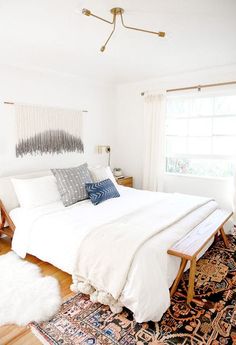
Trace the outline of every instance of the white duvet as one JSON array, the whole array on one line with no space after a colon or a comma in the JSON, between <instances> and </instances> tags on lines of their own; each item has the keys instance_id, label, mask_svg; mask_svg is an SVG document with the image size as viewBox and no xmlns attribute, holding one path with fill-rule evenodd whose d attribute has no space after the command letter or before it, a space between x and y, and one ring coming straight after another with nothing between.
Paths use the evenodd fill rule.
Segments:
<instances>
[{"instance_id":1,"label":"white duvet","mask_svg":"<svg viewBox=\"0 0 236 345\"><path fill-rule=\"evenodd\" d=\"M141 191L128 188L120 187L121 198L111 199L95 207L89 200L84 201L70 207L66 208L60 202L29 210L16 209L11 212L11 216L16 225L16 229L12 245L13 250L19 255L24 257L26 253L32 254L45 261L49 262L67 272L72 274L75 267L78 250L83 239L95 228L103 225L148 205L169 198L170 194ZM169 289L173 282L177 273L180 260L167 254L167 249L215 210L217 206L216 202L205 199L204 205L147 241L139 250L135 256L124 288L120 299L122 303L133 312L136 320L142 322L150 320L158 321L170 304Z\"/></svg>"}]
</instances>

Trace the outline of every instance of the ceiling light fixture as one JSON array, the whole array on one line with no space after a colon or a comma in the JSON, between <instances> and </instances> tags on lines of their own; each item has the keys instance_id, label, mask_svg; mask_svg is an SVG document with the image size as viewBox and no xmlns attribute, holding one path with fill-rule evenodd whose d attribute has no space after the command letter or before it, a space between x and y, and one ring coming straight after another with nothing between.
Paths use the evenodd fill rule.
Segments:
<instances>
[{"instance_id":1,"label":"ceiling light fixture","mask_svg":"<svg viewBox=\"0 0 236 345\"><path fill-rule=\"evenodd\" d=\"M123 15L124 11L124 9L117 7L115 8L113 8L109 11L111 12L113 16L113 20L111 21L105 19L94 14L89 10L88 9L84 9L83 8L82 13L87 16L92 16L109 24L113 25L113 29L111 33L105 43L101 48L101 52L104 52L108 43L110 40L115 31L116 27L116 17L119 16L121 17L121 21L122 25L124 28L142 32L144 32L156 35L160 37L165 37L165 32L160 31L158 32L142 29L134 27L128 26L124 23Z\"/></svg>"}]
</instances>

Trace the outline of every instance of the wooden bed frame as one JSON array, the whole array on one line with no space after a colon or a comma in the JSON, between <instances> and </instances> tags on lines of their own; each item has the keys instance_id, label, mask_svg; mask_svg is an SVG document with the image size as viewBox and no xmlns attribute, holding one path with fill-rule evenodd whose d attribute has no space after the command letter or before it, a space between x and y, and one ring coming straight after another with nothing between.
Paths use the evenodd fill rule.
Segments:
<instances>
[{"instance_id":1,"label":"wooden bed frame","mask_svg":"<svg viewBox=\"0 0 236 345\"><path fill-rule=\"evenodd\" d=\"M1 215L0 224L0 237L3 235L5 235L11 238L13 237L15 226L10 216L6 210L4 205L2 201L0 199L0 217Z\"/></svg>"},{"instance_id":2,"label":"wooden bed frame","mask_svg":"<svg viewBox=\"0 0 236 345\"><path fill-rule=\"evenodd\" d=\"M194 286L196 270L196 264L198 257L198 255L205 246L215 237L215 238L221 235L227 249L229 246L228 240L223 227L233 214L231 211L217 209L197 226L172 246L167 252L171 255L181 258L181 262L179 270L175 280L170 290L171 298L176 291L185 269L188 261L190 261L190 265L189 280L187 296L187 303L190 303L194 297ZM0 235L6 235L12 239L14 234L15 226L2 201L0 199Z\"/></svg>"}]
</instances>

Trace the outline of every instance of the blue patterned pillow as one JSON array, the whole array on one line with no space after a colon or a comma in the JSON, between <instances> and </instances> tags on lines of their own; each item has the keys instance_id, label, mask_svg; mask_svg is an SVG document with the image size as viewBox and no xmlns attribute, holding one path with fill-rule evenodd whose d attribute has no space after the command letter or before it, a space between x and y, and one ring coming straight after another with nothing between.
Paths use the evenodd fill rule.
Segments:
<instances>
[{"instance_id":1,"label":"blue patterned pillow","mask_svg":"<svg viewBox=\"0 0 236 345\"><path fill-rule=\"evenodd\" d=\"M102 202L109 199L113 198L120 197L120 195L112 181L109 179L107 179L102 181L94 183L86 183L85 186L87 192L89 197L94 205L97 205Z\"/></svg>"}]
</instances>

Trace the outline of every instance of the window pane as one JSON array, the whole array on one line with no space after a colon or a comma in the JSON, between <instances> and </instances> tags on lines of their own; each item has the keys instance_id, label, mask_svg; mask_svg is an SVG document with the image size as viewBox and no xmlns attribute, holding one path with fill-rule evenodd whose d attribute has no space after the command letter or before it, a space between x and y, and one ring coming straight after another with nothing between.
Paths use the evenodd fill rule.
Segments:
<instances>
[{"instance_id":1,"label":"window pane","mask_svg":"<svg viewBox=\"0 0 236 345\"><path fill-rule=\"evenodd\" d=\"M167 137L167 153L168 155L181 154L186 153L187 147L187 140L186 138L176 137Z\"/></svg>"},{"instance_id":2,"label":"window pane","mask_svg":"<svg viewBox=\"0 0 236 345\"><path fill-rule=\"evenodd\" d=\"M166 134L169 135L177 135L186 136L187 134L187 120L183 119L168 119L166 123L167 127L166 130Z\"/></svg>"},{"instance_id":3,"label":"window pane","mask_svg":"<svg viewBox=\"0 0 236 345\"><path fill-rule=\"evenodd\" d=\"M236 135L236 116L234 117L229 117L221 118L223 117L213 119L213 134L216 135Z\"/></svg>"},{"instance_id":4,"label":"window pane","mask_svg":"<svg viewBox=\"0 0 236 345\"><path fill-rule=\"evenodd\" d=\"M212 120L207 118L207 119L202 118L200 119L190 119L189 122L189 136L211 136L212 134Z\"/></svg>"},{"instance_id":5,"label":"window pane","mask_svg":"<svg viewBox=\"0 0 236 345\"><path fill-rule=\"evenodd\" d=\"M227 96L219 96L215 98L215 114L218 115L236 114L236 95L229 95Z\"/></svg>"},{"instance_id":6,"label":"window pane","mask_svg":"<svg viewBox=\"0 0 236 345\"><path fill-rule=\"evenodd\" d=\"M214 98L212 97L204 97L200 98L197 98L193 100L193 115L198 116L196 115L203 116L209 116L213 114L214 110Z\"/></svg>"},{"instance_id":7,"label":"window pane","mask_svg":"<svg viewBox=\"0 0 236 345\"><path fill-rule=\"evenodd\" d=\"M170 117L189 117L192 112L192 99L180 98L171 98L173 99L168 99L167 106L167 116Z\"/></svg>"},{"instance_id":8,"label":"window pane","mask_svg":"<svg viewBox=\"0 0 236 345\"><path fill-rule=\"evenodd\" d=\"M211 154L212 140L211 138L206 138L202 137L204 138L188 138L188 154Z\"/></svg>"},{"instance_id":9,"label":"window pane","mask_svg":"<svg viewBox=\"0 0 236 345\"><path fill-rule=\"evenodd\" d=\"M219 137L213 137L213 154L231 155L235 155L236 153L236 139L235 137L231 137L221 136Z\"/></svg>"},{"instance_id":10,"label":"window pane","mask_svg":"<svg viewBox=\"0 0 236 345\"><path fill-rule=\"evenodd\" d=\"M210 176L217 177L228 177L233 176L234 171L234 167L232 161L228 160L220 160L214 159L210 160L206 159L192 159L184 158L166 157L166 171L170 173L174 173L192 175L199 176L212 177Z\"/></svg>"}]
</instances>

